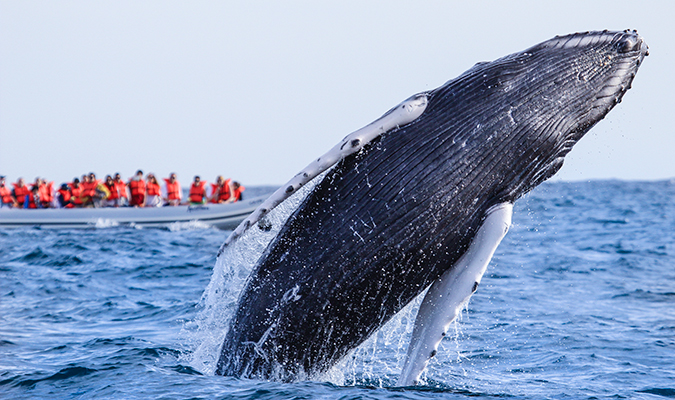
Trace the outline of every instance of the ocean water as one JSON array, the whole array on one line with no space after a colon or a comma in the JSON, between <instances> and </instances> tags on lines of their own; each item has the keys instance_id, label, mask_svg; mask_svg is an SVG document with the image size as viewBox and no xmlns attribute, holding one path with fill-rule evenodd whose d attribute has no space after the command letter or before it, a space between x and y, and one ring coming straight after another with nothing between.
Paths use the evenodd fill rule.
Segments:
<instances>
[{"instance_id":1,"label":"ocean water","mask_svg":"<svg viewBox=\"0 0 675 400\"><path fill-rule=\"evenodd\" d=\"M558 399L675 398L675 181L651 182L598 181L583 183L545 183L516 204L512 229L499 247L478 290L459 321L453 324L419 386L400 388L395 385L415 315L412 305L334 370L317 381L289 383L270 382L215 376L211 373L222 332L252 260L215 259L227 233L194 224L179 225L168 229L105 228L86 230L53 230L25 229L0 231L0 398L7 399L449 399L479 398ZM264 243L263 239L247 241L252 258Z\"/></svg>"}]
</instances>

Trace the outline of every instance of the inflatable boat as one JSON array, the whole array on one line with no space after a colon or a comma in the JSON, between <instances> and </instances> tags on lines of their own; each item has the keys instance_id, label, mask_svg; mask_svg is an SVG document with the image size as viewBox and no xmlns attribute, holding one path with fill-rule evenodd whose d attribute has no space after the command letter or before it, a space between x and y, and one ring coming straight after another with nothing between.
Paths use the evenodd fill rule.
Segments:
<instances>
[{"instance_id":1,"label":"inflatable boat","mask_svg":"<svg viewBox=\"0 0 675 400\"><path fill-rule=\"evenodd\" d=\"M0 228L40 227L45 228L88 228L118 226L156 227L169 227L174 224L195 222L226 230L233 229L251 213L268 197L261 196L233 203L223 204L208 204L197 206L174 206L139 208L130 207L108 208L43 209L0 209Z\"/></svg>"}]
</instances>

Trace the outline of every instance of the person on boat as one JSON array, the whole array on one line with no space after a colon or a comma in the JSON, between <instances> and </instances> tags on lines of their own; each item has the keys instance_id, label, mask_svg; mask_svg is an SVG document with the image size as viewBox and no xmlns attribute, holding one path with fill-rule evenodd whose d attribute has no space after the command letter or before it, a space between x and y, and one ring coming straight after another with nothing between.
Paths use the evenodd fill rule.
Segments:
<instances>
[{"instance_id":1,"label":"person on boat","mask_svg":"<svg viewBox=\"0 0 675 400\"><path fill-rule=\"evenodd\" d=\"M133 178L131 178L128 184L129 189L131 196L130 202L130 206L139 207L143 207L145 202L146 187L145 182L143 179L143 172L140 170L138 170Z\"/></svg>"},{"instance_id":2,"label":"person on boat","mask_svg":"<svg viewBox=\"0 0 675 400\"><path fill-rule=\"evenodd\" d=\"M211 183L212 189L212 194L210 198L209 197L209 202L214 203L225 203L230 199L231 195L231 179L224 179L223 176L218 176L215 183Z\"/></svg>"},{"instance_id":3,"label":"person on boat","mask_svg":"<svg viewBox=\"0 0 675 400\"><path fill-rule=\"evenodd\" d=\"M73 198L71 190L68 184L63 183L57 191L56 199L58 204L60 208L74 208L75 206L74 201L73 203L74 198Z\"/></svg>"},{"instance_id":4,"label":"person on boat","mask_svg":"<svg viewBox=\"0 0 675 400\"><path fill-rule=\"evenodd\" d=\"M154 174L150 173L147 175L146 192L145 202L144 207L159 207L162 205L161 194L161 189L159 184Z\"/></svg>"},{"instance_id":5,"label":"person on boat","mask_svg":"<svg viewBox=\"0 0 675 400\"><path fill-rule=\"evenodd\" d=\"M182 198L182 192L180 184L177 180L177 176L175 173L171 173L169 178L164 178L166 185L166 195L165 199L166 205L171 206L175 206L180 205Z\"/></svg>"},{"instance_id":6,"label":"person on boat","mask_svg":"<svg viewBox=\"0 0 675 400\"><path fill-rule=\"evenodd\" d=\"M246 189L239 182L233 181L230 179L223 179L221 175L217 178L221 185L214 185L214 193L211 198L211 202L216 203L232 203L238 201L242 199L242 192Z\"/></svg>"},{"instance_id":7,"label":"person on boat","mask_svg":"<svg viewBox=\"0 0 675 400\"><path fill-rule=\"evenodd\" d=\"M40 203L39 190L39 186L34 185L25 197L24 199L23 206L24 209L35 209L39 208Z\"/></svg>"},{"instance_id":8,"label":"person on boat","mask_svg":"<svg viewBox=\"0 0 675 400\"><path fill-rule=\"evenodd\" d=\"M14 188L12 192L12 195L15 201L15 207L24 208L24 204L26 196L30 193L30 189L26 186L23 178L18 178L17 182L12 184Z\"/></svg>"},{"instance_id":9,"label":"person on boat","mask_svg":"<svg viewBox=\"0 0 675 400\"><path fill-rule=\"evenodd\" d=\"M120 207L120 201L121 195L120 197L119 187L113 178L109 175L106 176L105 186L108 190L109 194L106 200L105 205L107 207Z\"/></svg>"},{"instance_id":10,"label":"person on boat","mask_svg":"<svg viewBox=\"0 0 675 400\"><path fill-rule=\"evenodd\" d=\"M119 206L129 206L129 198L127 192L127 187L121 177L120 173L116 173L115 176L114 181L116 185L119 196L118 202Z\"/></svg>"},{"instance_id":11,"label":"person on boat","mask_svg":"<svg viewBox=\"0 0 675 400\"><path fill-rule=\"evenodd\" d=\"M32 189L37 187L38 188L38 192L40 196L41 199L42 197L42 196L45 191L44 182L40 177L36 177L34 183L31 184L31 186L30 190L32 191Z\"/></svg>"},{"instance_id":12,"label":"person on boat","mask_svg":"<svg viewBox=\"0 0 675 400\"><path fill-rule=\"evenodd\" d=\"M89 175L83 175L82 187L82 191L80 195L84 207L91 207L96 205L94 200L97 200L97 196L96 189L101 182L97 180L95 175L92 171Z\"/></svg>"},{"instance_id":13,"label":"person on boat","mask_svg":"<svg viewBox=\"0 0 675 400\"><path fill-rule=\"evenodd\" d=\"M207 181L201 181L199 176L195 176L193 183L190 187L189 198L189 205L202 205L206 203L207 199L205 186Z\"/></svg>"},{"instance_id":14,"label":"person on boat","mask_svg":"<svg viewBox=\"0 0 675 400\"><path fill-rule=\"evenodd\" d=\"M12 196L11 190L6 186L5 181L6 176L0 176L0 208L5 207L12 208L15 202Z\"/></svg>"},{"instance_id":15,"label":"person on boat","mask_svg":"<svg viewBox=\"0 0 675 400\"><path fill-rule=\"evenodd\" d=\"M73 206L78 208L82 207L84 203L81 196L82 190L82 186L78 178L74 178L72 183L68 185L70 189L71 197L71 202Z\"/></svg>"},{"instance_id":16,"label":"person on boat","mask_svg":"<svg viewBox=\"0 0 675 400\"><path fill-rule=\"evenodd\" d=\"M54 181L47 182L45 178L41 178L40 181L39 190L40 204L40 208L50 208L53 206L53 202L54 198L53 193L54 192L53 187Z\"/></svg>"},{"instance_id":17,"label":"person on boat","mask_svg":"<svg viewBox=\"0 0 675 400\"><path fill-rule=\"evenodd\" d=\"M96 180L96 185L93 196L92 200L95 208L108 207L108 200L111 194L105 182L101 182L100 180Z\"/></svg>"},{"instance_id":18,"label":"person on boat","mask_svg":"<svg viewBox=\"0 0 675 400\"><path fill-rule=\"evenodd\" d=\"M245 191L245 187L240 184L239 182L235 181L233 182L232 183L232 192L233 194L230 199L231 202L235 202L239 201L243 199L242 194L243 191Z\"/></svg>"}]
</instances>

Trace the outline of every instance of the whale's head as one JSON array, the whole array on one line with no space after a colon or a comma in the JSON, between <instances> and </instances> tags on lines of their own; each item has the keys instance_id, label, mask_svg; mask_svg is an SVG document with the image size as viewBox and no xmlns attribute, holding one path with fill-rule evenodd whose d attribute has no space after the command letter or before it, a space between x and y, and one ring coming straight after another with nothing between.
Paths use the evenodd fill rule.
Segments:
<instances>
[{"instance_id":1,"label":"whale's head","mask_svg":"<svg viewBox=\"0 0 675 400\"><path fill-rule=\"evenodd\" d=\"M538 91L551 98L542 100L540 104L548 100L559 106L559 112L552 118L559 118L569 124L560 134L573 141L577 140L621 101L622 97L630 87L638 69L648 52L648 47L642 38L634 31L627 30L623 32L586 32L557 37L539 44L521 53L522 57L531 58L535 66L539 58L548 67L539 69L528 77L538 86L532 88L535 95ZM533 86L525 82L525 86Z\"/></svg>"},{"instance_id":2,"label":"whale's head","mask_svg":"<svg viewBox=\"0 0 675 400\"><path fill-rule=\"evenodd\" d=\"M539 57L546 58L549 69L541 69L541 74L535 74L534 79L550 83L542 82L541 86L546 88L539 105L551 107L551 113L545 115L539 122L544 129L540 129L541 136L538 140L553 147L549 157L534 169L538 173L530 184L536 185L556 173L562 166L564 157L587 132L621 101L624 95L630 87L640 65L648 52L648 46L636 31L627 30L622 32L594 32L580 33L557 37L533 47L524 53L535 59ZM538 89L534 86L531 93L536 94Z\"/></svg>"},{"instance_id":3,"label":"whale's head","mask_svg":"<svg viewBox=\"0 0 675 400\"><path fill-rule=\"evenodd\" d=\"M516 199L556 173L561 168L564 157L579 140L619 102L630 87L638 69L648 52L648 47L636 31L627 30L622 32L585 32L556 37L525 50L488 63L478 64L459 78L480 83L479 91L486 104L501 104L499 108L482 108L493 121L493 129L515 145L510 147L519 149L517 166L510 179L512 183L503 197L510 200Z\"/></svg>"}]
</instances>

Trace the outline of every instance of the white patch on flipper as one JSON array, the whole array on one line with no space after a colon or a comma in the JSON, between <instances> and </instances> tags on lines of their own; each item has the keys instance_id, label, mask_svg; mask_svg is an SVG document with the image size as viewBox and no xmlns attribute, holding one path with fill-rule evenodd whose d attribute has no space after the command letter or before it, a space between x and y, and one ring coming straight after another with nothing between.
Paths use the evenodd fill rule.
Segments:
<instances>
[{"instance_id":1,"label":"white patch on flipper","mask_svg":"<svg viewBox=\"0 0 675 400\"><path fill-rule=\"evenodd\" d=\"M488 210L487 215L466 253L436 281L431 285L419 308L405 362L398 382L398 386L409 386L415 384L431 358L436 354L437 349L449 326L459 313L464 304L468 301L482 277L497 247L510 227L513 207L512 203L502 203Z\"/></svg>"},{"instance_id":2,"label":"white patch on flipper","mask_svg":"<svg viewBox=\"0 0 675 400\"><path fill-rule=\"evenodd\" d=\"M228 245L252 226L301 187L314 178L346 157L361 150L365 145L386 132L411 122L418 118L424 111L428 102L426 93L421 93L412 96L387 112L380 118L368 125L348 135L338 144L318 159L311 163L275 192L235 229L225 241L223 247Z\"/></svg>"}]
</instances>

